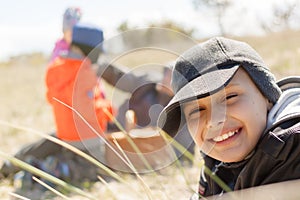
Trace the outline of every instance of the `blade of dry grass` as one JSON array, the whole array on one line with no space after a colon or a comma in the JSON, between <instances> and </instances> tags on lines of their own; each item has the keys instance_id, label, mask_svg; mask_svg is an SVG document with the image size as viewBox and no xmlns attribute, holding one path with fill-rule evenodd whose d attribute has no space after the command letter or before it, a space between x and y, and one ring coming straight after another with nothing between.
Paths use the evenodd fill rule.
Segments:
<instances>
[{"instance_id":1,"label":"blade of dry grass","mask_svg":"<svg viewBox=\"0 0 300 200\"><path fill-rule=\"evenodd\" d=\"M29 128L19 126L11 124L7 122L0 120L0 124L6 125L15 128L27 131L33 132L41 136L66 148L72 151L82 157L86 159L102 169L106 171L106 172L117 180L128 185L131 187L128 183L115 173L104 165L85 153L76 148L69 144L64 142L63 141L49 135L44 134ZM67 107L73 111L88 125L90 129L102 139L118 156L126 165L132 169L135 173L137 177L142 183L143 188L145 191L149 199L152 199L150 189L141 177L137 172L132 163L129 163L127 159L127 161L117 152L114 149L93 127L89 124L79 112L72 107L59 100L56 98L53 99L55 100ZM125 152L122 149L123 153Z\"/></svg>"},{"instance_id":2,"label":"blade of dry grass","mask_svg":"<svg viewBox=\"0 0 300 200\"><path fill-rule=\"evenodd\" d=\"M174 147L180 151L184 155L192 161L192 154L190 152L186 151L184 147L179 143L175 140L171 138L168 134L163 131L161 131L161 133L163 136L165 138L170 141L171 140ZM227 192L228 192L232 191L229 186L226 185L219 177L215 175L206 167L205 168L205 172L214 179L219 186ZM205 166L203 161L200 167Z\"/></svg>"},{"instance_id":3,"label":"blade of dry grass","mask_svg":"<svg viewBox=\"0 0 300 200\"><path fill-rule=\"evenodd\" d=\"M38 183L54 193L55 194L63 198L63 199L72 200L66 196L55 189L39 179L37 177L33 176L32 179Z\"/></svg>"},{"instance_id":4,"label":"blade of dry grass","mask_svg":"<svg viewBox=\"0 0 300 200\"><path fill-rule=\"evenodd\" d=\"M172 145L178 150L185 156L192 161L193 161L193 156L190 152L186 151L185 147L183 146L171 137L165 132L162 130L159 132L166 141L167 142L172 142ZM204 167L205 173L211 177L224 191L228 192L232 191L230 187L222 181L219 177L214 174L206 167L205 168L204 162L199 163L200 167L199 165L200 168ZM178 167L179 167L182 174L185 179L187 185L189 186L191 190L192 191L193 191L191 187L190 186L190 184L184 173L184 171L181 165L178 160L176 162ZM175 155L175 152L174 153Z\"/></svg>"},{"instance_id":5,"label":"blade of dry grass","mask_svg":"<svg viewBox=\"0 0 300 200\"><path fill-rule=\"evenodd\" d=\"M11 156L1 151L0 152L0 156L5 158L11 162L13 164L31 173L41 177L45 179L70 191L78 194L89 199L97 199L91 196L87 193L82 190L63 181L41 170L35 167L34 167L27 163Z\"/></svg>"},{"instance_id":6,"label":"blade of dry grass","mask_svg":"<svg viewBox=\"0 0 300 200\"><path fill-rule=\"evenodd\" d=\"M133 165L132 163L126 155L122 148L121 147L118 143L116 139L114 139L115 143L118 148L123 154L126 160L128 160L129 165L130 163L129 167L131 167L131 169L134 173L140 182L141 182L144 189L149 199L152 199L152 196L150 188L148 186L139 174L136 169Z\"/></svg>"},{"instance_id":7,"label":"blade of dry grass","mask_svg":"<svg viewBox=\"0 0 300 200\"><path fill-rule=\"evenodd\" d=\"M143 154L131 138L127 132L117 120L113 115L106 110L105 112L108 117L114 122L124 135L131 146L138 155L145 165L151 174L155 176L156 177L158 177L158 175L148 162L143 155ZM114 142L117 147L122 153L125 158L128 162L129 165L128 165L131 169L136 175L137 177L142 183L145 188L146 191L147 189L150 193L151 195L151 190L140 176L121 147L118 143L116 139L114 137ZM164 188L161 184L162 183L157 183L159 184L161 189L165 189ZM148 195L149 197L150 199L150 195ZM174 153L175 155L175 152Z\"/></svg>"},{"instance_id":8,"label":"blade of dry grass","mask_svg":"<svg viewBox=\"0 0 300 200\"><path fill-rule=\"evenodd\" d=\"M232 191L230 187L226 184L216 175L208 168L204 165L204 172L212 178L223 190L227 192L231 192Z\"/></svg>"},{"instance_id":9,"label":"blade of dry grass","mask_svg":"<svg viewBox=\"0 0 300 200\"><path fill-rule=\"evenodd\" d=\"M193 155L188 151L186 149L183 145L178 142L168 134L162 130L160 130L159 133L165 141L165 142L169 143L170 141L173 147L174 146L178 151L192 162L194 161L194 155ZM174 150L173 153L175 153Z\"/></svg>"},{"instance_id":10,"label":"blade of dry grass","mask_svg":"<svg viewBox=\"0 0 300 200\"><path fill-rule=\"evenodd\" d=\"M109 148L115 152L118 156L120 158L121 158L124 163L133 170L134 173L137 177L142 183L143 188L145 191L149 199L152 199L151 191L147 185L141 177L137 172L137 171L134 167L134 166L127 157L124 158L127 158L127 162L118 152L117 153L114 149L90 124L87 121L77 110L63 102L56 98L53 98L53 99L70 109L78 115L81 119L95 134L103 140L103 142L107 144ZM143 154L141 152L134 143L132 144L136 151L139 151L139 155ZM125 155L126 155L124 151L120 147L121 152ZM109 113L106 109L106 113L108 114ZM143 157L146 162L147 162L144 157ZM131 141L133 142L132 139ZM109 115L111 116L113 115Z\"/></svg>"},{"instance_id":11,"label":"blade of dry grass","mask_svg":"<svg viewBox=\"0 0 300 200\"><path fill-rule=\"evenodd\" d=\"M138 194L140 194L140 192L136 191L136 188L132 187L129 183L120 176L92 157L76 148L71 145L60 140L54 137L35 130L33 129L17 125L12 124L8 122L1 120L0 119L0 124L13 128L17 129L36 134L62 146L72 151L82 157L86 159L100 168L104 170L111 176L120 182L126 185ZM146 192L148 196L152 196L149 193L150 189L148 189L143 186L144 189L146 189ZM5 157L9 156L12 159L17 159L11 156L7 155L6 155ZM15 162L11 162L14 164L18 166ZM19 166L20 167L23 169L25 169L23 167ZM148 198L151 199L153 198ZM1 154L1 150L0 152Z\"/></svg>"},{"instance_id":12,"label":"blade of dry grass","mask_svg":"<svg viewBox=\"0 0 300 200\"><path fill-rule=\"evenodd\" d=\"M130 167L130 165L115 149L105 140L103 136L98 133L86 120L77 110L63 102L56 98L52 98L56 101L60 103L70 109L77 114L86 125L102 140L117 156L129 167ZM137 151L135 152L140 152L139 155L141 155L141 153L139 149L137 147L131 139L130 145L131 143L132 147ZM144 157L143 160L143 161L147 163L147 162ZM106 113L108 114L109 113L106 109ZM112 115L108 116L111 117ZM121 127L120 127L120 128L124 129ZM127 135L126 133L125 135ZM151 167L150 168L151 170Z\"/></svg>"},{"instance_id":13,"label":"blade of dry grass","mask_svg":"<svg viewBox=\"0 0 300 200\"><path fill-rule=\"evenodd\" d=\"M4 122L0 120L0 123L11 126L11 127L20 129L28 131L37 133L37 134L63 146L71 150L76 153L80 156L81 156L85 157L83 152L82 152L70 145L62 141L52 137L36 131L31 129L18 126L10 124L6 122ZM151 192L148 186L147 185L140 176L137 172L138 171L134 170L135 171L138 178L142 183L142 185L148 197L148 199L152 199ZM126 181L119 180L122 181L120 182L126 183ZM119 177L114 177L118 180ZM70 107L70 109L74 109L72 108ZM78 114L81 116L79 112ZM95 164L93 161L91 162ZM100 163L99 163L100 165L102 164ZM107 172L110 173L110 172L111 171ZM83 120L85 121L84 118ZM91 128L93 129L92 126ZM89 158L88 160L90 160ZM127 183L126 185L128 185Z\"/></svg>"},{"instance_id":14,"label":"blade of dry grass","mask_svg":"<svg viewBox=\"0 0 300 200\"><path fill-rule=\"evenodd\" d=\"M97 176L97 177L106 187L112 196L114 200L117 200L117 197L116 197L114 192L113 189L111 189L109 185L101 176Z\"/></svg>"},{"instance_id":15,"label":"blade of dry grass","mask_svg":"<svg viewBox=\"0 0 300 200\"><path fill-rule=\"evenodd\" d=\"M134 149L134 151L138 153L138 155L141 155L141 159L143 160L144 164L148 164L148 169L152 170L157 177L157 173L154 172L153 168L149 165L147 161L142 154L142 153L133 141L127 132L111 113L109 113L106 109L106 114L117 126L122 132L125 136L127 140ZM185 146L184 148L181 144L174 140L174 144L173 145L183 154L190 160L193 161L194 159L194 157L190 152L186 151ZM185 181L189 187L189 189L193 192L195 192L192 188L190 183L189 183L187 178L184 172L183 168L181 164L177 159L176 162L176 163L185 180ZM117 142L116 138L114 141L116 145L123 154L123 155L126 159L126 160L130 162L125 153ZM163 138L166 142L168 142L172 139L173 140L169 135L165 134L161 134ZM176 156L175 151L172 148L173 156L177 157ZM139 178L139 174L136 171L132 171L138 176ZM141 179L143 184L144 184L143 180ZM160 184L161 188L163 188L162 184L161 186ZM132 166L133 167L132 170L135 168Z\"/></svg>"},{"instance_id":16,"label":"blade of dry grass","mask_svg":"<svg viewBox=\"0 0 300 200\"><path fill-rule=\"evenodd\" d=\"M24 200L31 200L28 198L15 193L11 192L8 194L19 199Z\"/></svg>"},{"instance_id":17,"label":"blade of dry grass","mask_svg":"<svg viewBox=\"0 0 300 200\"><path fill-rule=\"evenodd\" d=\"M194 156L188 151L187 151L185 147L175 140L170 136L162 130L159 132L162 137L167 143L169 142L173 143L172 144L175 148L192 162L194 161ZM184 172L184 170L179 160L177 158L175 161L177 167L182 175L184 179L186 184L191 192L195 193L196 191L192 189L191 182L190 184L189 180ZM172 149L172 153L175 158L176 156L176 154L174 149Z\"/></svg>"},{"instance_id":18,"label":"blade of dry grass","mask_svg":"<svg viewBox=\"0 0 300 200\"><path fill-rule=\"evenodd\" d=\"M69 144L52 136L48 135L38 131L34 130L33 129L17 125L12 124L8 122L1 120L0 119L0 124L14 128L28 132L36 134L51 141L64 147L72 151L82 157L86 159L97 166L102 169L110 175L110 176L123 183L125 183L127 182L123 179L117 174L101 163L97 161L97 160L85 153L76 148Z\"/></svg>"},{"instance_id":19,"label":"blade of dry grass","mask_svg":"<svg viewBox=\"0 0 300 200\"><path fill-rule=\"evenodd\" d=\"M153 171L153 169L149 163L143 155L143 154L134 142L127 132L122 126L110 112L106 109L104 111L107 116L114 122L124 135L127 140L133 149L137 154L142 161L145 165L146 167L149 171Z\"/></svg>"}]
</instances>

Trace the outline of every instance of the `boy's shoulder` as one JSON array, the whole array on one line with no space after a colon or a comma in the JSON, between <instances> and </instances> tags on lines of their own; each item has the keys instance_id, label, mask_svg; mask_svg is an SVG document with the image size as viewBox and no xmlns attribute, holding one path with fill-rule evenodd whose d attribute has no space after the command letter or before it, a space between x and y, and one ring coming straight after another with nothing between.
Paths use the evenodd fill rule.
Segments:
<instances>
[{"instance_id":1,"label":"boy's shoulder","mask_svg":"<svg viewBox=\"0 0 300 200\"><path fill-rule=\"evenodd\" d=\"M261 139L251 157L247 162L244 169L241 173L235 187L237 189L241 189L260 185L273 183L295 179L300 178L300 158L299 156L300 152L300 122L296 123L292 126L286 125L288 121L273 130L265 134ZM253 176L254 173L257 176Z\"/></svg>"},{"instance_id":2,"label":"boy's shoulder","mask_svg":"<svg viewBox=\"0 0 300 200\"><path fill-rule=\"evenodd\" d=\"M300 76L290 76L286 77L278 81L277 84L283 92L284 91L285 91L292 88L300 88Z\"/></svg>"},{"instance_id":3,"label":"boy's shoulder","mask_svg":"<svg viewBox=\"0 0 300 200\"><path fill-rule=\"evenodd\" d=\"M257 146L257 148L274 157L287 156L282 154L287 154L290 145L299 146L300 144L300 98L299 100L300 92L300 76L292 76L281 79L277 83L278 85L283 92L278 102L274 106L270 112L268 117L273 121L271 125L266 130Z\"/></svg>"},{"instance_id":4,"label":"boy's shoulder","mask_svg":"<svg viewBox=\"0 0 300 200\"><path fill-rule=\"evenodd\" d=\"M269 112L268 114L267 127L264 133L265 134L266 134L271 131L280 126L281 127L285 127L282 129L285 129L293 125L299 121L300 117L300 76L291 76L280 80L277 83L280 88L282 92L280 97ZM281 131L277 134L277 136L281 135Z\"/></svg>"},{"instance_id":5,"label":"boy's shoulder","mask_svg":"<svg viewBox=\"0 0 300 200\"><path fill-rule=\"evenodd\" d=\"M295 119L288 120L282 123L275 127L264 135L258 145L258 149L263 150L266 154L270 155L275 158L280 156L284 150L284 148L286 148L288 144L294 143L294 145L299 146L300 146L300 118L293 118ZM298 148L299 150L299 154L300 152L300 148Z\"/></svg>"}]
</instances>

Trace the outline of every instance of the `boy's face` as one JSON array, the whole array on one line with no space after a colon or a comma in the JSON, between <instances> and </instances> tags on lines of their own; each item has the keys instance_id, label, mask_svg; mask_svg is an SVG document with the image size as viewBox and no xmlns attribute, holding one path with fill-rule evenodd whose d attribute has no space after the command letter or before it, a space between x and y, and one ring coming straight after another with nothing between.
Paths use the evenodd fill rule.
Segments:
<instances>
[{"instance_id":1,"label":"boy's face","mask_svg":"<svg viewBox=\"0 0 300 200\"><path fill-rule=\"evenodd\" d=\"M203 152L216 159L225 162L235 162L243 160L253 149L257 143L266 125L268 108L270 105L268 101L261 93L244 70L240 67L228 85L222 90L210 96L201 99L188 102L184 104L183 110L187 123L189 131L194 139L196 144L200 147Z\"/></svg>"}]
</instances>

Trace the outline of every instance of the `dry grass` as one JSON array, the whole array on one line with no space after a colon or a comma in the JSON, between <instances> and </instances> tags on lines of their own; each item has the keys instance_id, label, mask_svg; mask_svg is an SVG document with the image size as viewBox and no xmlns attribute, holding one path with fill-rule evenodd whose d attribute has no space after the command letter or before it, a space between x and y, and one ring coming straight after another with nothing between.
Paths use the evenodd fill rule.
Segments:
<instances>
[{"instance_id":1,"label":"dry grass","mask_svg":"<svg viewBox=\"0 0 300 200\"><path fill-rule=\"evenodd\" d=\"M0 107L0 120L6 121L10 123L23 126L46 133L52 132L55 128L51 108L48 104L45 97L45 88L44 77L47 63L47 59L41 55L29 55L14 58L9 62L0 64L0 71L1 76L0 81L0 91L2 95ZM160 170L158 176L154 176L149 174L142 176L145 181L150 188L154 199L166 199L178 196L187 199L192 193L187 186L177 167L172 166L168 168ZM97 198L106 199L114 199L115 195L119 199L146 199L147 197L137 178L133 175L120 173L130 185L133 185L138 192L134 192L125 185L115 181L109 182L109 187L116 194L113 194L100 182L94 185L89 192ZM11 155L15 153L23 146L41 138L32 133L3 126L1 126L1 133L0 150ZM0 182L0 199L9 199L9 192L14 192L13 185L7 180ZM193 188L196 188L198 173L197 167L186 167L186 172L191 182ZM73 195L71 199L83 199L79 196ZM29 191L31 197L37 191ZM52 193L51 199L61 199L59 196L54 198ZM3 159L0 157L0 164L2 165ZM175 181L178 185L172 185ZM134 63L138 64L139 60ZM37 192L36 196L40 195Z\"/></svg>"},{"instance_id":2,"label":"dry grass","mask_svg":"<svg viewBox=\"0 0 300 200\"><path fill-rule=\"evenodd\" d=\"M34 54L14 58L9 62L0 64L0 93L2 94L0 98L0 119L15 124L19 124L45 133L49 133L54 130L54 123L50 106L46 103L45 94L44 76L47 62L47 58L40 54ZM270 35L266 37L252 37L236 38L246 41L254 47L259 52L275 74L278 79L288 75L300 75L300 42L299 31L289 31ZM142 176L152 192L153 199L188 199L191 194L182 176L174 165L160 171L158 176L147 174ZM24 145L40 138L30 133L6 127L1 127L1 133L0 150L9 154L13 154ZM114 199L115 195L119 199L140 199L142 197L131 191L124 185L117 182L113 181L109 183L109 188L114 192L113 196L108 188L99 182L93 186L90 192L97 198L104 199ZM198 176L199 172L197 167L185 166L185 171L193 189L196 190ZM15 190L8 181L5 180L0 183L0 199L9 199L8 192ZM133 175L126 174L122 174L128 182L139 190L143 198L145 198L139 182ZM129 57L127 59L119 60L125 64L130 64ZM167 61L171 59L173 55L168 55L161 61ZM140 61L135 59L131 65L138 65ZM81 198L73 195L72 199L79 199ZM139 59L145 58L142 54ZM4 160L0 160L1 165Z\"/></svg>"},{"instance_id":3,"label":"dry grass","mask_svg":"<svg viewBox=\"0 0 300 200\"><path fill-rule=\"evenodd\" d=\"M0 109L0 119L11 123L23 125L47 133L54 130L54 123L50 107L47 103L45 97L44 77L46 66L46 58L38 56L14 58L8 63L4 63L0 65L1 76L0 85L1 100ZM4 138L0 141L2 150L8 153L14 153L23 145L37 139L33 134L25 133L22 131L5 127L1 127L1 137ZM36 60L33 62L31 57L35 57Z\"/></svg>"}]
</instances>

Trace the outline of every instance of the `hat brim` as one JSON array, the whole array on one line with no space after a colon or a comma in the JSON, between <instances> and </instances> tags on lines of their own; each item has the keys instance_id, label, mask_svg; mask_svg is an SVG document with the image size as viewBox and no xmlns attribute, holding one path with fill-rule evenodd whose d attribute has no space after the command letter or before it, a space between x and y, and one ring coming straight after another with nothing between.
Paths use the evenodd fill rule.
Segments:
<instances>
[{"instance_id":1,"label":"hat brim","mask_svg":"<svg viewBox=\"0 0 300 200\"><path fill-rule=\"evenodd\" d=\"M189 82L177 92L167 105L162 111L158 119L158 126L167 133L172 136L176 135L176 132L185 124L185 120L181 113L181 107L180 109L181 104L194 100L208 96L215 93L221 89L228 84L238 69L240 65L235 65L231 67L219 68L215 70L204 74L196 78Z\"/></svg>"}]
</instances>

